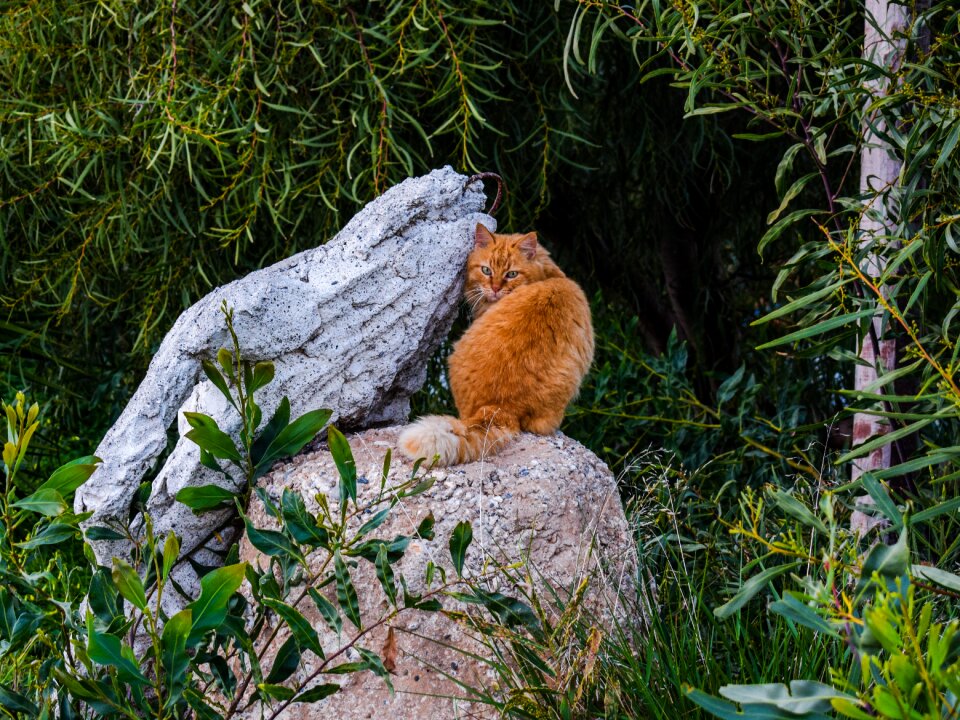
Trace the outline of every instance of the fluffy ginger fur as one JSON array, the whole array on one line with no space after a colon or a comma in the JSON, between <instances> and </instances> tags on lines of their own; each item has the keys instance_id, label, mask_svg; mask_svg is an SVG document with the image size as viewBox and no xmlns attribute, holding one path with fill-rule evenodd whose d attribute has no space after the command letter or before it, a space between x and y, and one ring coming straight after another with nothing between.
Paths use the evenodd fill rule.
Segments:
<instances>
[{"instance_id":1,"label":"fluffy ginger fur","mask_svg":"<svg viewBox=\"0 0 960 720\"><path fill-rule=\"evenodd\" d=\"M594 341L589 305L581 288L564 274L537 240L536 234L494 234L482 225L477 225L475 247L468 259L465 297L473 309L475 321L456 344L449 360L449 381L459 416L424 416L403 431L398 439L401 450L410 458L438 459L438 464L447 465L473 461L494 453L521 430L548 436L559 428L567 405L574 398L593 359Z\"/></svg>"}]
</instances>

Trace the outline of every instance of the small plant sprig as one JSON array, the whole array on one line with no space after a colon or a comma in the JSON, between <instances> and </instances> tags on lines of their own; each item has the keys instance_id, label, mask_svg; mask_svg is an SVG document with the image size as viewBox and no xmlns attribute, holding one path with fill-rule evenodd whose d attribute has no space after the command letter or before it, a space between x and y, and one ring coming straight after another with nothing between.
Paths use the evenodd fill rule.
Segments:
<instances>
[{"instance_id":1,"label":"small plant sprig","mask_svg":"<svg viewBox=\"0 0 960 720\"><path fill-rule=\"evenodd\" d=\"M278 459L296 454L326 425L333 412L326 409L311 410L290 423L290 400L284 395L267 425L257 434L264 416L253 395L272 381L275 374L274 364L269 361L252 362L243 357L233 322L233 311L224 300L221 308L234 349L221 348L217 354L218 366L208 359L201 360L203 371L242 418L238 444L207 414L186 411L184 415L191 427L186 436L200 447L201 465L221 473L233 490L214 484L185 488L177 492L176 499L199 513L232 507L238 500L241 508L246 508L256 481L267 472ZM231 461L240 473L238 478L222 466L217 460Z\"/></svg>"}]
</instances>

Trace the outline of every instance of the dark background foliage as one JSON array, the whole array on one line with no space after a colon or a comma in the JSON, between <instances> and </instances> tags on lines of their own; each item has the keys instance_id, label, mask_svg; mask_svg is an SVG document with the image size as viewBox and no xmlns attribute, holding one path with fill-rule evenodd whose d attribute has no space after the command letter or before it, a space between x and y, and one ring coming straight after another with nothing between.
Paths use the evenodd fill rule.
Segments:
<instances>
[{"instance_id":1,"label":"dark background foliage","mask_svg":"<svg viewBox=\"0 0 960 720\"><path fill-rule=\"evenodd\" d=\"M777 382L806 420L826 418L834 408L817 388L825 369L809 364L789 370L744 352L763 339L748 324L762 310L777 263L754 250L767 210L777 202L769 170L783 148L732 140L739 118L709 115L683 121L680 94L665 77L641 85L630 46L611 38L590 69L563 62L572 5L554 9L538 3L380 3L325 6L294 3L124 5L80 2L63 5L5 5L0 16L0 82L13 90L0 101L0 203L3 396L23 387L52 400L47 415L88 450L119 412L176 315L214 286L330 238L359 207L394 182L447 163L464 172L497 170L512 189L499 219L506 230L537 228L563 265L595 296L601 355L584 409L635 403L641 368L631 357L666 352L672 330L687 344L685 372L692 390L710 405L721 381L746 361L756 383ZM613 434L613 423L591 418L592 432L570 428L614 460L633 447L664 443L668 426L641 422L621 443L596 439L597 420ZM782 399L764 397L763 413L777 415ZM431 374L433 394L442 396L439 361ZM713 448L701 444L690 455L704 458ZM611 372L621 380L619 395L612 394Z\"/></svg>"}]
</instances>

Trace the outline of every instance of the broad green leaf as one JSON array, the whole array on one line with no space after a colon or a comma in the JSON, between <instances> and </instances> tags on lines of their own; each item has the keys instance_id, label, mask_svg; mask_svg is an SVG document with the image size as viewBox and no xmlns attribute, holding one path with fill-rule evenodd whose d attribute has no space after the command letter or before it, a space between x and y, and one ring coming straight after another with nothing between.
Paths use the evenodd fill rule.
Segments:
<instances>
[{"instance_id":1,"label":"broad green leaf","mask_svg":"<svg viewBox=\"0 0 960 720\"><path fill-rule=\"evenodd\" d=\"M112 579L114 584L121 596L137 608L144 611L147 603L143 584L138 574L124 559L113 557Z\"/></svg>"},{"instance_id":2,"label":"broad green leaf","mask_svg":"<svg viewBox=\"0 0 960 720\"><path fill-rule=\"evenodd\" d=\"M356 503L357 491L357 477L355 461L350 447L344 435L336 427L332 426L328 429L328 442L331 454L337 467L340 478L340 493L342 502L346 502L348 498Z\"/></svg>"},{"instance_id":3,"label":"broad green leaf","mask_svg":"<svg viewBox=\"0 0 960 720\"><path fill-rule=\"evenodd\" d=\"M273 379L275 375L275 368L273 363L269 361L262 361L256 363L253 369L252 380L249 386L249 392L252 393L270 383Z\"/></svg>"},{"instance_id":4,"label":"broad green leaf","mask_svg":"<svg viewBox=\"0 0 960 720\"><path fill-rule=\"evenodd\" d=\"M201 577L201 593L197 600L186 606L192 613L193 624L188 640L188 646L193 647L202 639L204 633L219 626L226 618L229 600L242 583L247 563L240 563L216 569Z\"/></svg>"},{"instance_id":5,"label":"broad green leaf","mask_svg":"<svg viewBox=\"0 0 960 720\"><path fill-rule=\"evenodd\" d=\"M37 513L49 517L54 517L59 515L68 509L66 502L58 491L49 489L39 489L32 494L18 501L11 504L11 506L24 510Z\"/></svg>"},{"instance_id":6,"label":"broad green leaf","mask_svg":"<svg viewBox=\"0 0 960 720\"><path fill-rule=\"evenodd\" d=\"M84 534L87 539L95 541L102 540L124 540L127 536L120 532L111 528L104 526L94 526L87 529Z\"/></svg>"},{"instance_id":7,"label":"broad green leaf","mask_svg":"<svg viewBox=\"0 0 960 720\"><path fill-rule=\"evenodd\" d=\"M165 540L162 555L163 559L162 564L162 579L166 580L171 570L179 558L180 543L178 538L172 530L168 532Z\"/></svg>"},{"instance_id":8,"label":"broad green leaf","mask_svg":"<svg viewBox=\"0 0 960 720\"><path fill-rule=\"evenodd\" d=\"M473 535L471 524L467 521L461 521L455 527L449 542L449 547L452 561L458 577L462 577L463 568L466 552L472 540Z\"/></svg>"},{"instance_id":9,"label":"broad green leaf","mask_svg":"<svg viewBox=\"0 0 960 720\"><path fill-rule=\"evenodd\" d=\"M95 470L97 465L103 461L95 456L85 456L66 463L55 471L48 480L39 486L38 490L53 490L66 497L86 481Z\"/></svg>"},{"instance_id":10,"label":"broad green leaf","mask_svg":"<svg viewBox=\"0 0 960 720\"><path fill-rule=\"evenodd\" d=\"M39 712L38 707L25 696L15 691L7 685L0 684L0 707L2 707L11 714L22 713L29 717L36 717Z\"/></svg>"},{"instance_id":11,"label":"broad green leaf","mask_svg":"<svg viewBox=\"0 0 960 720\"><path fill-rule=\"evenodd\" d=\"M331 410L322 409L308 412L295 420L281 430L264 452L263 456L257 463L257 469L268 469L277 459L294 455L313 439L326 424L332 414Z\"/></svg>"},{"instance_id":12,"label":"broad green leaf","mask_svg":"<svg viewBox=\"0 0 960 720\"><path fill-rule=\"evenodd\" d=\"M831 700L836 698L855 700L855 698L840 691L829 685L815 681L793 680L788 688L785 684L775 683L748 685L724 685L719 690L720 694L730 700L751 708L756 705L771 705L780 710L805 717L815 713L819 714L831 712Z\"/></svg>"},{"instance_id":13,"label":"broad green leaf","mask_svg":"<svg viewBox=\"0 0 960 720\"><path fill-rule=\"evenodd\" d=\"M792 570L799 565L799 560L789 563L775 566L767 569L748 579L734 596L728 602L714 610L715 616L722 619L729 617L734 614L765 587L772 579Z\"/></svg>"},{"instance_id":14,"label":"broad green leaf","mask_svg":"<svg viewBox=\"0 0 960 720\"><path fill-rule=\"evenodd\" d=\"M166 705L169 706L177 700L183 692L185 685L186 672L191 659L186 650L187 641L192 627L192 611L185 608L169 619L164 626L161 638L161 660L164 671L164 676L169 695Z\"/></svg>"},{"instance_id":15,"label":"broad green leaf","mask_svg":"<svg viewBox=\"0 0 960 720\"><path fill-rule=\"evenodd\" d=\"M342 620L335 606L315 588L311 587L307 590L310 596L327 625L332 631L336 633L338 638L342 635Z\"/></svg>"},{"instance_id":16,"label":"broad green leaf","mask_svg":"<svg viewBox=\"0 0 960 720\"><path fill-rule=\"evenodd\" d=\"M92 613L87 614L87 653L91 660L101 665L116 668L121 678L135 685L148 685L149 681L142 673L136 663L131 649L123 645L120 639L116 636L100 632L95 627Z\"/></svg>"},{"instance_id":17,"label":"broad green leaf","mask_svg":"<svg viewBox=\"0 0 960 720\"><path fill-rule=\"evenodd\" d=\"M25 549L31 549L42 546L60 543L75 536L77 532L77 528L71 525L60 523L52 523L44 528L41 532L33 537L29 540L22 542L16 544Z\"/></svg>"},{"instance_id":18,"label":"broad green leaf","mask_svg":"<svg viewBox=\"0 0 960 720\"><path fill-rule=\"evenodd\" d=\"M252 545L266 555L276 557L287 555L298 560L303 559L300 551L286 535L277 531L255 528L248 517L243 515L247 538Z\"/></svg>"},{"instance_id":19,"label":"broad green leaf","mask_svg":"<svg viewBox=\"0 0 960 720\"><path fill-rule=\"evenodd\" d=\"M227 459L232 461L239 465L243 465L243 459L236 447L232 438L217 427L215 422L208 416L199 413L183 412L185 416L193 428L184 435L202 449L207 451L216 458Z\"/></svg>"},{"instance_id":20,"label":"broad green leaf","mask_svg":"<svg viewBox=\"0 0 960 720\"><path fill-rule=\"evenodd\" d=\"M281 601L270 598L264 598L263 603L268 607L275 611L288 627L302 649L309 649L323 661L325 656L317 633L303 615L293 607Z\"/></svg>"},{"instance_id":21,"label":"broad green leaf","mask_svg":"<svg viewBox=\"0 0 960 720\"><path fill-rule=\"evenodd\" d=\"M418 526L416 533L417 536L425 540L432 540L435 536L434 530L435 518L431 510Z\"/></svg>"},{"instance_id":22,"label":"broad green leaf","mask_svg":"<svg viewBox=\"0 0 960 720\"><path fill-rule=\"evenodd\" d=\"M315 686L305 691L294 697L293 702L308 703L316 702L336 693L340 688L339 684L327 683Z\"/></svg>"},{"instance_id":23,"label":"broad green leaf","mask_svg":"<svg viewBox=\"0 0 960 720\"><path fill-rule=\"evenodd\" d=\"M201 486L184 487L176 493L175 499L187 506L196 513L221 507L232 507L238 494L214 484L209 484Z\"/></svg>"},{"instance_id":24,"label":"broad green leaf","mask_svg":"<svg viewBox=\"0 0 960 720\"><path fill-rule=\"evenodd\" d=\"M357 594L350 577L348 569L338 549L334 556L336 584L338 601L346 616L358 630L362 630L362 624Z\"/></svg>"}]
</instances>

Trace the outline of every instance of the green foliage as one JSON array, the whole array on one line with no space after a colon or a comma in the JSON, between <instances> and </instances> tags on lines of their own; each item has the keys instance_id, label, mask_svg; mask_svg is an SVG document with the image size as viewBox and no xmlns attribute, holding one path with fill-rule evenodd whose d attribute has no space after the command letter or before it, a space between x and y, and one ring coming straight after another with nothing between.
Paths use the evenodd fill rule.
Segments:
<instances>
[{"instance_id":1,"label":"green foliage","mask_svg":"<svg viewBox=\"0 0 960 720\"><path fill-rule=\"evenodd\" d=\"M0 352L10 360L0 370L4 384L56 389L55 409L70 421L69 428L98 436L122 406L134 380L179 312L206 292L249 271L328 241L361 206L401 180L448 163L465 172L494 169L523 191L511 195L506 222L525 227L544 200L546 175L576 124L575 115L555 116L560 97L549 89L559 55L542 66L526 58L548 59L543 39L559 37L559 23L547 6L503 2L267 3L254 0L242 6L209 1L131 8L115 2L33 3L0 6L0 276L6 281L0 291ZM104 418L88 412L91 405L105 409Z\"/></svg>"},{"instance_id":2,"label":"green foliage","mask_svg":"<svg viewBox=\"0 0 960 720\"><path fill-rule=\"evenodd\" d=\"M268 361L252 363L244 358L233 325L233 311L225 302L221 308L234 349L221 348L217 355L220 369L209 360L202 360L203 371L241 417L240 445L220 429L212 418L202 413L188 412L183 413L192 429L184 435L199 446L202 465L220 472L232 486L232 490L212 484L182 488L175 497L197 513L233 507L237 501L245 508L257 479L266 473L278 459L296 454L321 431L333 413L329 410L313 410L290 422L290 407L288 398L284 396L267 425L258 433L262 418L262 412L254 397L255 392L270 383L274 376L274 365ZM219 464L216 459L228 460L242 472L238 479Z\"/></svg>"},{"instance_id":3,"label":"green foliage","mask_svg":"<svg viewBox=\"0 0 960 720\"><path fill-rule=\"evenodd\" d=\"M749 565L765 568L748 579L729 602L714 611L719 618L732 617L753 598L789 572L802 589L780 591L768 610L797 625L803 626L834 643L848 644L854 660L832 665L830 683L790 680L790 684L724 685L718 692L737 706L690 687L687 696L715 716L723 718L824 718L834 711L844 717L925 718L932 720L955 716L960 709L960 624L955 605L943 607L936 598L957 596L952 588L960 587L960 577L939 568L925 574L922 566L912 566L908 538L914 531L909 515L904 518L881 487L877 493L901 530L893 545L877 543L865 553L860 536L843 528L855 494L864 492L863 480L824 493L815 504L771 487L761 496L748 491L740 497L742 518L730 528L733 534L744 538L756 559ZM926 593L921 604L917 597L918 586Z\"/></svg>"}]
</instances>

